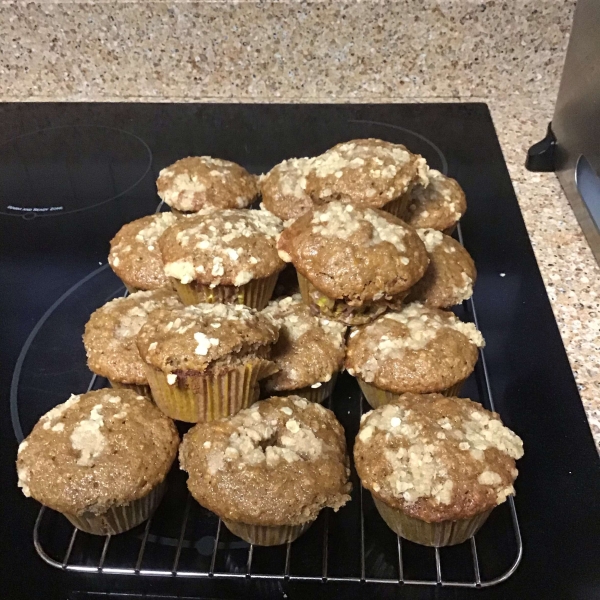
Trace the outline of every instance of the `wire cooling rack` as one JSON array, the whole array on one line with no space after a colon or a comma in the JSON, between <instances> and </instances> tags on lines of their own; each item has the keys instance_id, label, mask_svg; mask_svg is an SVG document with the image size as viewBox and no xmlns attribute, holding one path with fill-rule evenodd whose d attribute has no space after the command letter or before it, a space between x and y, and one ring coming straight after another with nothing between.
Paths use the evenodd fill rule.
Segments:
<instances>
[{"instance_id":1,"label":"wire cooling rack","mask_svg":"<svg viewBox=\"0 0 600 600\"><path fill-rule=\"evenodd\" d=\"M162 577L330 582L374 583L378 584L475 588L489 587L507 580L517 568L524 553L516 509L513 498L493 511L491 517L477 535L461 545L442 549L422 547L402 539L389 530L377 513L369 493L363 489L352 467L353 500L338 512L325 509L311 528L295 542L268 548L250 545L233 536L216 516L196 504L187 491L183 474L175 470L169 475L169 488L161 505L151 519L133 530L117 536L98 537L83 533L74 528L60 515L44 508L40 510L34 526L33 541L38 554L49 565L68 572L146 577ZM361 415L367 405L357 385L348 374L340 377L330 405L346 429L350 455ZM485 355L481 349L479 362L462 395L478 400L488 409L495 410ZM458 317L478 323L475 304L470 300L457 310ZM94 377L90 383L90 390L106 383ZM457 235L462 243L460 228Z\"/></svg>"}]
</instances>

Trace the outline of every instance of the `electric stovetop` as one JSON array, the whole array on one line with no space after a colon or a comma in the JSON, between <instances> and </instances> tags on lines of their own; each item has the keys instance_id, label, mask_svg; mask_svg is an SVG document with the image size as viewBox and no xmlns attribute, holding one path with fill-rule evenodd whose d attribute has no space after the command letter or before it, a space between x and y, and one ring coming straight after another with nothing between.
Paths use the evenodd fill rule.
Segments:
<instances>
[{"instance_id":1,"label":"electric stovetop","mask_svg":"<svg viewBox=\"0 0 600 600\"><path fill-rule=\"evenodd\" d=\"M554 598L600 598L600 463L488 111L484 104L296 106L286 105L8 104L0 106L0 273L1 355L0 359L2 512L1 519L2 576L0 597L13 599L114 597L323 598ZM479 275L473 300L457 310L462 319L476 320L488 343L464 394L499 412L505 423L524 439L525 457L519 462L516 499L499 507L473 541L437 551L398 540L378 517L369 495L361 491L354 473L353 502L336 514L324 511L314 526L296 542L280 548L253 548L228 533L218 520L187 497L182 473L174 469L166 499L150 522L111 540L74 532L63 517L41 507L17 489L14 463L18 443L44 412L74 394L107 384L88 372L80 336L91 311L125 291L106 263L109 240L124 223L160 209L154 183L160 169L184 156L206 154L236 161L257 174L286 158L318 154L339 141L375 136L403 144L426 157L430 165L458 179L470 204L457 234L475 259ZM331 404L352 441L362 409L360 391L349 376L342 376Z\"/></svg>"}]
</instances>

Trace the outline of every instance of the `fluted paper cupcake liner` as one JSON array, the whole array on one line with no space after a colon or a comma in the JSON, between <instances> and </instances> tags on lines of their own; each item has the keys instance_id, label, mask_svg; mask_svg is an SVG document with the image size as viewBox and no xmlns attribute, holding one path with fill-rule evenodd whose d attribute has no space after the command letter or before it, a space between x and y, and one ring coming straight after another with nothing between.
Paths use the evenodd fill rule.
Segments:
<instances>
[{"instance_id":1,"label":"fluted paper cupcake liner","mask_svg":"<svg viewBox=\"0 0 600 600\"><path fill-rule=\"evenodd\" d=\"M145 496L126 505L112 507L105 513L98 515L91 512L86 512L81 515L63 513L66 518L79 530L95 535L115 535L130 530L148 519L156 509L160 503L166 490L166 480L159 484Z\"/></svg>"},{"instance_id":2,"label":"fluted paper cupcake liner","mask_svg":"<svg viewBox=\"0 0 600 600\"><path fill-rule=\"evenodd\" d=\"M385 211L401 219L403 219L409 203L410 199L410 191L407 191L401 196L389 202L380 208Z\"/></svg>"},{"instance_id":3,"label":"fluted paper cupcake liner","mask_svg":"<svg viewBox=\"0 0 600 600\"><path fill-rule=\"evenodd\" d=\"M258 399L259 391L258 380L273 373L271 362L256 357L245 364L215 375L196 372L178 375L177 379L171 386L167 380L167 374L146 364L146 372L155 403L161 411L172 419L189 422L205 422L232 415L249 406Z\"/></svg>"},{"instance_id":4,"label":"fluted paper cupcake liner","mask_svg":"<svg viewBox=\"0 0 600 600\"><path fill-rule=\"evenodd\" d=\"M400 510L390 507L382 501L373 496L374 503L381 516L388 526L398 535L415 543L427 546L440 547L456 545L464 542L474 535L483 525L491 513L489 510L470 518L453 521L445 521L434 523L428 523L424 521L407 515Z\"/></svg>"},{"instance_id":5,"label":"fluted paper cupcake liner","mask_svg":"<svg viewBox=\"0 0 600 600\"><path fill-rule=\"evenodd\" d=\"M272 546L284 544L294 541L306 531L307 531L314 521L310 521L306 523L299 525L267 526L251 525L229 520L223 519L225 526L235 535L239 537L248 543L260 546Z\"/></svg>"},{"instance_id":6,"label":"fluted paper cupcake liner","mask_svg":"<svg viewBox=\"0 0 600 600\"><path fill-rule=\"evenodd\" d=\"M356 378L363 393L369 405L374 409L378 407L392 402L399 398L402 394L390 392L379 388L357 377ZM449 388L435 392L449 397L457 395L462 387L465 380L462 380Z\"/></svg>"},{"instance_id":7,"label":"fluted paper cupcake liner","mask_svg":"<svg viewBox=\"0 0 600 600\"><path fill-rule=\"evenodd\" d=\"M341 300L332 299L323 294L318 290L302 275L298 271L298 279L300 290L304 303L308 305L315 312L326 318L339 321L349 325L360 325L368 323L372 321L387 309L387 303L378 303L366 305L359 307L354 307Z\"/></svg>"},{"instance_id":8,"label":"fluted paper cupcake liner","mask_svg":"<svg viewBox=\"0 0 600 600\"><path fill-rule=\"evenodd\" d=\"M318 387L314 388L311 386L295 389L266 392L262 395L266 398L273 395L282 396L299 396L311 402L322 403L330 397L334 390L338 374L336 371L328 382L324 382Z\"/></svg>"},{"instance_id":9,"label":"fluted paper cupcake liner","mask_svg":"<svg viewBox=\"0 0 600 600\"><path fill-rule=\"evenodd\" d=\"M456 223L451 226L443 230L442 233L443 233L450 236L453 234L456 229L457 225L457 223Z\"/></svg>"},{"instance_id":10,"label":"fluted paper cupcake liner","mask_svg":"<svg viewBox=\"0 0 600 600\"><path fill-rule=\"evenodd\" d=\"M152 400L151 390L149 385L142 385L130 384L118 382L109 378L108 380L111 386L116 389L130 389L141 395L143 395Z\"/></svg>"},{"instance_id":11,"label":"fluted paper cupcake liner","mask_svg":"<svg viewBox=\"0 0 600 600\"><path fill-rule=\"evenodd\" d=\"M242 304L258 310L265 308L272 296L279 273L276 273L268 277L255 279L242 286L220 285L212 287L195 282L184 284L172 277L173 285L182 302L186 305L194 305L200 303Z\"/></svg>"}]
</instances>

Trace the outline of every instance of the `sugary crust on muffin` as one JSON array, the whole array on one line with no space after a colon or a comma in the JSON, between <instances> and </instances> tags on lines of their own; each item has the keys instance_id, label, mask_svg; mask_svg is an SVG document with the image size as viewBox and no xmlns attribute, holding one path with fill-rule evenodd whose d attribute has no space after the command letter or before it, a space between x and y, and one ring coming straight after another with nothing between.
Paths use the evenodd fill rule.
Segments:
<instances>
[{"instance_id":1,"label":"sugary crust on muffin","mask_svg":"<svg viewBox=\"0 0 600 600\"><path fill-rule=\"evenodd\" d=\"M428 168L425 160L419 155L411 153L405 146L377 139L370 138L353 140L338 144L313 160L305 176L307 193L317 204L337 200L365 207L380 208L403 195L417 184L428 185Z\"/></svg>"},{"instance_id":2,"label":"sugary crust on muffin","mask_svg":"<svg viewBox=\"0 0 600 600\"><path fill-rule=\"evenodd\" d=\"M113 506L121 506L144 496L164 480L175 458L179 441L178 433L172 421L161 413L152 402L130 390L103 389L80 395L74 395L66 402L54 408L43 416L19 448L17 466L20 486L25 494L58 511L78 515L88 511L101 515Z\"/></svg>"},{"instance_id":3,"label":"sugary crust on muffin","mask_svg":"<svg viewBox=\"0 0 600 600\"><path fill-rule=\"evenodd\" d=\"M184 437L179 456L182 469L189 473L188 486L194 498L202 505L223 518L254 525L294 525L313 521L324 506L337 510L350 500L349 470L343 429L331 411L296 396L274 397L254 404L233 417L196 425Z\"/></svg>"},{"instance_id":4,"label":"sugary crust on muffin","mask_svg":"<svg viewBox=\"0 0 600 600\"><path fill-rule=\"evenodd\" d=\"M136 345L136 336L152 312L158 309L170 309L182 306L176 294L167 288L150 291L140 291L123 298L114 299L95 311L91 316L85 327L83 338L89 368L95 373L120 383L140 385L148 384L143 364Z\"/></svg>"},{"instance_id":5,"label":"sugary crust on muffin","mask_svg":"<svg viewBox=\"0 0 600 600\"><path fill-rule=\"evenodd\" d=\"M284 221L296 219L313 207L313 202L306 190L306 178L313 162L313 158L293 158L282 162L275 166L267 173L260 177L259 184L264 208Z\"/></svg>"},{"instance_id":6,"label":"sugary crust on muffin","mask_svg":"<svg viewBox=\"0 0 600 600\"><path fill-rule=\"evenodd\" d=\"M419 303L411 303L394 312L388 312L368 325L355 329L350 335L347 346L346 369L352 374L381 389L395 393L411 392L422 393L441 391L467 378L473 372L478 356L478 348L484 345L483 337L473 324L461 322L453 313L437 309L426 307Z\"/></svg>"},{"instance_id":7,"label":"sugary crust on muffin","mask_svg":"<svg viewBox=\"0 0 600 600\"><path fill-rule=\"evenodd\" d=\"M330 298L343 300L351 305L360 306L365 303L381 300L390 300L410 287L423 276L428 265L426 249L415 231L399 219L386 212L367 208L359 208L339 202L332 202L302 216L281 234L278 244L280 257L290 263L320 291Z\"/></svg>"},{"instance_id":8,"label":"sugary crust on muffin","mask_svg":"<svg viewBox=\"0 0 600 600\"><path fill-rule=\"evenodd\" d=\"M223 210L209 213L201 211L198 215L181 220L167 230L160 239L159 244L164 264L165 273L185 284L194 281L214 287L218 285L228 285L241 286L252 280L267 277L281 270L285 266L277 253L276 242L283 226L281 220L266 211L250 210Z\"/></svg>"},{"instance_id":9,"label":"sugary crust on muffin","mask_svg":"<svg viewBox=\"0 0 600 600\"><path fill-rule=\"evenodd\" d=\"M146 216L124 225L110 242L109 264L115 273L126 285L142 290L158 289L168 284L169 280L165 274L162 260L158 245L158 239L167 228L175 223L177 218L172 212L166 212Z\"/></svg>"},{"instance_id":10,"label":"sugary crust on muffin","mask_svg":"<svg viewBox=\"0 0 600 600\"><path fill-rule=\"evenodd\" d=\"M258 192L256 177L234 162L205 156L184 158L161 170L157 182L158 194L165 203L181 212L196 212L202 209L214 210L247 207L256 199Z\"/></svg>"},{"instance_id":11,"label":"sugary crust on muffin","mask_svg":"<svg viewBox=\"0 0 600 600\"><path fill-rule=\"evenodd\" d=\"M278 327L255 310L241 305L209 304L199 304L171 310L154 312L137 336L137 345L143 361L165 373L184 374L188 371L197 371L204 372L210 367L216 364L226 366L257 356L266 358L272 345L278 340Z\"/></svg>"},{"instance_id":12,"label":"sugary crust on muffin","mask_svg":"<svg viewBox=\"0 0 600 600\"><path fill-rule=\"evenodd\" d=\"M442 231L449 229L455 225L466 211L467 206L464 192L457 181L444 175L435 169L429 169L429 184L425 187L421 185L414 186L410 193L410 199L406 213L404 217L407 223L417 228L429 228Z\"/></svg>"},{"instance_id":13,"label":"sugary crust on muffin","mask_svg":"<svg viewBox=\"0 0 600 600\"><path fill-rule=\"evenodd\" d=\"M387 505L426 522L466 519L486 511L503 502L514 493L513 483L518 473L514 461L523 455L523 444L519 437L502 424L498 414L486 410L480 405L468 399L448 397L439 394L419 395L406 393L397 400L364 415L354 448L355 463L362 484Z\"/></svg>"},{"instance_id":14,"label":"sugary crust on muffin","mask_svg":"<svg viewBox=\"0 0 600 600\"><path fill-rule=\"evenodd\" d=\"M468 252L459 242L437 230L429 229L418 229L418 234L424 242L427 249L430 261L429 266L424 276L412 287L406 300L407 302L418 301L435 308L446 308L459 304L472 296L474 283L476 279L476 269L473 260Z\"/></svg>"},{"instance_id":15,"label":"sugary crust on muffin","mask_svg":"<svg viewBox=\"0 0 600 600\"><path fill-rule=\"evenodd\" d=\"M345 351L344 337L347 328L343 323L314 316L310 311L309 307L303 303L300 294L272 301L262 313L281 327L279 338L272 351L271 357L279 371L263 382L265 388L268 392L300 389L308 386L319 387L321 383L328 382L343 366Z\"/></svg>"}]
</instances>

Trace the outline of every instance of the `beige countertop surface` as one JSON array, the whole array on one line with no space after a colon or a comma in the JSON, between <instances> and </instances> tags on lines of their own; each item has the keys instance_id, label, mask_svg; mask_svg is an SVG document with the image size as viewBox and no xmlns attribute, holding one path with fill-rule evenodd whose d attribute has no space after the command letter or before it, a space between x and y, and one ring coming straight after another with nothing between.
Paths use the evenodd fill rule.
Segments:
<instances>
[{"instance_id":1,"label":"beige countertop surface","mask_svg":"<svg viewBox=\"0 0 600 600\"><path fill-rule=\"evenodd\" d=\"M489 105L537 259L598 448L600 444L600 270L554 174L526 172L523 165L527 148L544 136L547 123L551 120L575 1L521 0L512 3L495 0L398 0L391 2L172 2L132 0L83 2L50 0L34 3L0 2L0 85L2 101L101 101L412 102L483 101Z\"/></svg>"}]
</instances>

